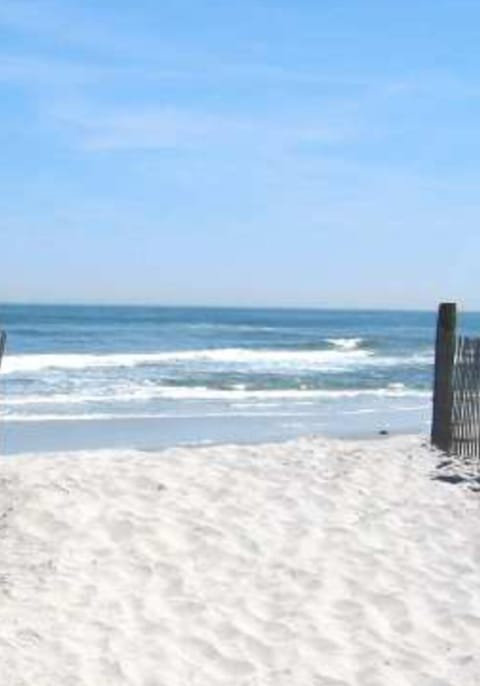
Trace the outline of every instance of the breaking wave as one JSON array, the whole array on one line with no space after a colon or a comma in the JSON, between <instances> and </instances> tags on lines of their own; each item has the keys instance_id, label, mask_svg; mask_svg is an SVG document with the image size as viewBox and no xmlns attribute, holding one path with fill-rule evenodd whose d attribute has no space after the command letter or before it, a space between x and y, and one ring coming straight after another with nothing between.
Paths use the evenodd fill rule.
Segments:
<instances>
[{"instance_id":1,"label":"breaking wave","mask_svg":"<svg viewBox=\"0 0 480 686\"><path fill-rule=\"evenodd\" d=\"M358 347L360 339L336 339L336 348L324 350L290 350L229 348L171 351L147 353L79 354L29 354L5 356L2 370L4 374L29 374L42 372L46 370L83 370L97 368L127 368L147 366L174 365L188 363L208 365L214 364L232 367L245 367L249 369L310 369L327 372L365 366L393 367L398 366L429 365L433 360L431 352L404 356L382 356Z\"/></svg>"}]
</instances>

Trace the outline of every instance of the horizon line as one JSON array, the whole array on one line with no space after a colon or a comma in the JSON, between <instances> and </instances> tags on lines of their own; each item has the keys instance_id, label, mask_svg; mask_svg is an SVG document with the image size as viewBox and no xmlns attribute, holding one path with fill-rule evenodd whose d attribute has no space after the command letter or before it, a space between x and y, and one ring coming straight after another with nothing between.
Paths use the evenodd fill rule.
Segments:
<instances>
[{"instance_id":1,"label":"horizon line","mask_svg":"<svg viewBox=\"0 0 480 686\"><path fill-rule=\"evenodd\" d=\"M441 301L431 308L423 307L391 306L374 306L354 305L350 306L344 305L339 306L321 305L316 306L312 305L243 305L237 304L221 305L193 303L189 304L170 304L139 302L111 302L107 301L93 302L86 302L76 301L72 302L38 301L0 301L0 307L71 307L86 308L90 307L109 308L130 308L183 309L242 310L284 310L307 311L352 311L375 312L404 312L435 313ZM460 311L476 313L480 311L475 309L464 309L460 307Z\"/></svg>"}]
</instances>

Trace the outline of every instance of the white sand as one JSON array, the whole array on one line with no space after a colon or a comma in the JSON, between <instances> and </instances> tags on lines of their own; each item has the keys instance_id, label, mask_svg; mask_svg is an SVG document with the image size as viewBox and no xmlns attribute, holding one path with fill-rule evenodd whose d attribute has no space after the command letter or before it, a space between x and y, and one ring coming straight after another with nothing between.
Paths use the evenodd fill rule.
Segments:
<instances>
[{"instance_id":1,"label":"white sand","mask_svg":"<svg viewBox=\"0 0 480 686\"><path fill-rule=\"evenodd\" d=\"M161 453L106 452L5 458L0 464L0 686L241 686L478 686L480 679L480 494L430 479L437 458L421 445L421 439L409 437L366 442L302 440L278 446L181 448Z\"/></svg>"}]
</instances>

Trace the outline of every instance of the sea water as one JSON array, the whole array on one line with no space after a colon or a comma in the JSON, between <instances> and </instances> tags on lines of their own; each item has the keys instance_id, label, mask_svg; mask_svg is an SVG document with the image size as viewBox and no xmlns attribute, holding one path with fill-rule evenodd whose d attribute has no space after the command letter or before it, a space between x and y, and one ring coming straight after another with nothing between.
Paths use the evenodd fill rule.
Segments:
<instances>
[{"instance_id":1,"label":"sea water","mask_svg":"<svg viewBox=\"0 0 480 686\"><path fill-rule=\"evenodd\" d=\"M3 451L129 446L152 449L180 443L281 440L304 434L364 435L387 431L427 431L430 418L435 313L415 312L83 306L50 306L0 305L0 327L8 331L7 347L0 373L0 408ZM480 330L480 315L465 316L466 329Z\"/></svg>"}]
</instances>

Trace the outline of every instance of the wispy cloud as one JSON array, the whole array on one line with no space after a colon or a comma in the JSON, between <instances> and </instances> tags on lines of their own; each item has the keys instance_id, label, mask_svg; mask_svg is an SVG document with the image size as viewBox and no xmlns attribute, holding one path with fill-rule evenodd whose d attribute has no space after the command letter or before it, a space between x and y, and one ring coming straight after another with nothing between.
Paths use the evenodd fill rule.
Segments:
<instances>
[{"instance_id":1,"label":"wispy cloud","mask_svg":"<svg viewBox=\"0 0 480 686\"><path fill-rule=\"evenodd\" d=\"M211 103L190 103L189 91L192 83L197 90L202 79L211 80L217 89L219 80L226 79L229 89L240 73L247 74L240 65L224 66L206 73L200 69L189 71L149 68L122 63L107 64L101 61L29 54L0 54L0 82L16 86L26 94L44 121L70 137L73 145L89 150L152 150L223 145L257 144L262 147L270 144L282 146L308 142L333 144L351 136L352 132L337 112L321 113L317 105L310 112L303 106L278 111L267 102L256 112L249 100L230 105L228 112ZM141 88L140 102L133 102L129 90ZM265 72L259 79L268 77Z\"/></svg>"},{"instance_id":2,"label":"wispy cloud","mask_svg":"<svg viewBox=\"0 0 480 686\"><path fill-rule=\"evenodd\" d=\"M91 51L96 54L119 53L131 50L132 54L142 43L126 31L115 27L115 14L105 15L102 22L102 15L98 13L94 16L79 4L59 2L54 0L3 0L0 4L0 27L13 33L26 36L38 42L43 42L51 46L70 46Z\"/></svg>"},{"instance_id":3,"label":"wispy cloud","mask_svg":"<svg viewBox=\"0 0 480 686\"><path fill-rule=\"evenodd\" d=\"M28 91L38 93L43 89L54 91L60 96L64 89L86 89L97 86L124 86L128 84L148 83L153 81L157 84L181 80L187 77L184 71L169 69L156 69L149 72L140 66L125 64L112 64L94 60L57 58L34 53L23 55L4 53L0 54L0 82L7 82L23 88Z\"/></svg>"},{"instance_id":4,"label":"wispy cloud","mask_svg":"<svg viewBox=\"0 0 480 686\"><path fill-rule=\"evenodd\" d=\"M255 146L259 149L284 149L305 146L341 146L364 139L380 141L384 131L396 133L397 119L403 127L402 106L405 101L414 113L413 123L420 121L414 110L415 99L444 100L477 98L480 94L477 85L441 72L385 75L381 76L352 69L346 72L334 67L322 69L277 63L266 55L264 59L249 59L227 51L224 61L207 51L201 39L192 41L185 53L179 49L171 51L165 43L154 45L148 32L136 35L111 14L107 17L99 11L94 18L84 6L52 0L3 0L0 4L0 26L36 40L17 43L18 52L0 53L0 81L18 86L29 97L52 133L55 129L74 146L91 151L150 150L200 148Z\"/></svg>"},{"instance_id":5,"label":"wispy cloud","mask_svg":"<svg viewBox=\"0 0 480 686\"><path fill-rule=\"evenodd\" d=\"M275 146L284 147L307 142L330 144L338 143L350 134L339 126L322 125L317 122L293 119L245 116L167 106L131 107L89 107L77 102L68 107L60 106L51 109L51 116L74 134L78 145L90 150L126 150L141 149L148 150L178 148L194 148L231 145L237 147L247 144L267 147Z\"/></svg>"},{"instance_id":6,"label":"wispy cloud","mask_svg":"<svg viewBox=\"0 0 480 686\"><path fill-rule=\"evenodd\" d=\"M12 83L29 89L50 88L62 88L73 85L81 86L97 83L103 79L111 79L117 75L116 70L109 68L79 61L75 62L55 59L49 59L38 56L0 55L0 81Z\"/></svg>"},{"instance_id":7,"label":"wispy cloud","mask_svg":"<svg viewBox=\"0 0 480 686\"><path fill-rule=\"evenodd\" d=\"M58 108L52 112L59 123L68 128L77 136L77 142L85 148L93 150L144 149L159 149L191 145L209 136L221 125L212 115L189 114L171 107L138 109L118 108L88 108L77 104L71 108Z\"/></svg>"}]
</instances>

